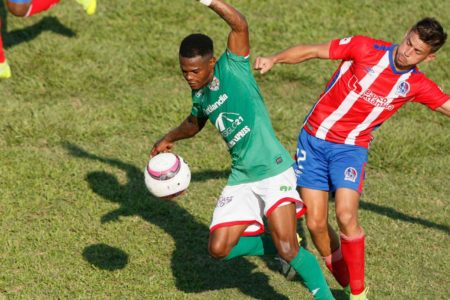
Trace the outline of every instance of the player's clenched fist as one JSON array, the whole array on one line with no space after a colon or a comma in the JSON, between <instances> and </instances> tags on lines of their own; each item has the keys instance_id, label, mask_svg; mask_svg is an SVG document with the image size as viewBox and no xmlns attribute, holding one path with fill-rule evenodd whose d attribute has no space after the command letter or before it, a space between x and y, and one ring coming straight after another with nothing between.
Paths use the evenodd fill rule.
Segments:
<instances>
[{"instance_id":1,"label":"player's clenched fist","mask_svg":"<svg viewBox=\"0 0 450 300\"><path fill-rule=\"evenodd\" d=\"M254 64L254 68L255 70L259 70L261 74L263 74L270 70L273 67L274 63L273 58L271 57L257 57L255 62Z\"/></svg>"}]
</instances>

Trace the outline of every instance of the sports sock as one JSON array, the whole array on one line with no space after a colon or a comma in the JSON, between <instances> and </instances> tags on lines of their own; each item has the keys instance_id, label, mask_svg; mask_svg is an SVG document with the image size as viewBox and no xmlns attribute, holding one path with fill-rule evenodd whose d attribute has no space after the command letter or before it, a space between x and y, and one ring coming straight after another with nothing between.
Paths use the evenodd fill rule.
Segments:
<instances>
[{"instance_id":1,"label":"sports sock","mask_svg":"<svg viewBox=\"0 0 450 300\"><path fill-rule=\"evenodd\" d=\"M49 9L53 6L57 4L61 0L32 0L28 11L26 15L28 17L32 16L33 15Z\"/></svg>"},{"instance_id":2,"label":"sports sock","mask_svg":"<svg viewBox=\"0 0 450 300\"><path fill-rule=\"evenodd\" d=\"M4 61L6 60L4 52L2 39L1 34L1 19L0 21L0 63L6 62Z\"/></svg>"},{"instance_id":3,"label":"sports sock","mask_svg":"<svg viewBox=\"0 0 450 300\"><path fill-rule=\"evenodd\" d=\"M342 255L341 248L339 247L338 249L334 251L331 255L324 257L323 258L325 263L327 267L341 286L345 287L349 285L349 274L347 266L344 259Z\"/></svg>"},{"instance_id":4,"label":"sports sock","mask_svg":"<svg viewBox=\"0 0 450 300\"><path fill-rule=\"evenodd\" d=\"M254 256L271 255L275 255L277 252L272 239L270 236L262 235L257 236L241 237L236 245L232 249L228 255L224 260L230 260L236 257L241 256Z\"/></svg>"},{"instance_id":5,"label":"sports sock","mask_svg":"<svg viewBox=\"0 0 450 300\"><path fill-rule=\"evenodd\" d=\"M289 263L299 275L302 279L304 283L313 295L315 299L334 299L333 295L332 295L324 276L316 259L310 252L305 249L301 247L295 258Z\"/></svg>"},{"instance_id":6,"label":"sports sock","mask_svg":"<svg viewBox=\"0 0 450 300\"><path fill-rule=\"evenodd\" d=\"M343 257L347 265L350 279L350 286L352 294L357 295L364 291L364 272L365 270L364 263L365 265L364 250L365 235L364 232L360 235L355 237L350 238L341 233L340 235L341 239L341 249Z\"/></svg>"}]
</instances>

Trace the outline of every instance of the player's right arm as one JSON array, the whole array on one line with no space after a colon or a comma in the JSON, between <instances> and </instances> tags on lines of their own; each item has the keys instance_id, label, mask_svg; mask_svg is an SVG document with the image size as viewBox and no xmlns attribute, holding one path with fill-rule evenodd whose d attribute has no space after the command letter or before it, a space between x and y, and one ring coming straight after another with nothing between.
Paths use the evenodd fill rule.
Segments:
<instances>
[{"instance_id":1,"label":"player's right arm","mask_svg":"<svg viewBox=\"0 0 450 300\"><path fill-rule=\"evenodd\" d=\"M257 57L254 66L254 70L259 70L261 74L263 74L270 70L274 65L279 63L286 64L297 64L310 59L316 58L325 59L329 59L329 53L331 44L331 40L329 42L321 44L305 45L297 45L284 50L276 54L270 56L262 57Z\"/></svg>"},{"instance_id":2,"label":"player's right arm","mask_svg":"<svg viewBox=\"0 0 450 300\"><path fill-rule=\"evenodd\" d=\"M233 53L240 56L245 56L249 55L250 49L248 24L244 16L236 9L227 3L221 0L198 0L202 3L206 5L223 19L230 26L231 30L228 37L227 48Z\"/></svg>"},{"instance_id":3,"label":"player's right arm","mask_svg":"<svg viewBox=\"0 0 450 300\"><path fill-rule=\"evenodd\" d=\"M171 150L174 142L183 139L190 138L194 136L203 129L206 123L207 119L205 118L199 118L190 114L179 126L175 128L170 131L163 137L155 143L151 151L150 155L153 156L161 152L166 152Z\"/></svg>"}]
</instances>

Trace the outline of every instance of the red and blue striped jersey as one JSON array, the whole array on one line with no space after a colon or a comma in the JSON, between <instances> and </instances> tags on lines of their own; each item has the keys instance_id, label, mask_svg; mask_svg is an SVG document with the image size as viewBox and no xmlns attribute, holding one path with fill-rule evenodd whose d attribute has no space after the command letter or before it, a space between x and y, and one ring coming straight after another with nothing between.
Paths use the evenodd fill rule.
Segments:
<instances>
[{"instance_id":1,"label":"red and blue striped jersey","mask_svg":"<svg viewBox=\"0 0 450 300\"><path fill-rule=\"evenodd\" d=\"M367 148L373 138L372 131L378 127L398 110L403 105L410 101L421 103L434 110L450 99L439 87L416 68L403 72L397 71L394 65L393 55L396 45L383 41L361 36L353 36L348 38L332 40L329 53L330 59L343 60L328 83L326 88L306 118L303 129L315 137L337 143L342 143L361 146Z\"/></svg>"}]
</instances>

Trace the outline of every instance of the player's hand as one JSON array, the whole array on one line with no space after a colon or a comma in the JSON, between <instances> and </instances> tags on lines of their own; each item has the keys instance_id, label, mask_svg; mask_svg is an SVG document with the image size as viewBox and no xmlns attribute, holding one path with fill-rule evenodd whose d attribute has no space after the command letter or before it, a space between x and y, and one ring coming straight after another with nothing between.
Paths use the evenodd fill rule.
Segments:
<instances>
[{"instance_id":1,"label":"player's hand","mask_svg":"<svg viewBox=\"0 0 450 300\"><path fill-rule=\"evenodd\" d=\"M173 147L173 143L166 140L164 136L163 138L156 142L153 147L150 153L150 155L151 157L156 155L162 152L170 152Z\"/></svg>"},{"instance_id":2,"label":"player's hand","mask_svg":"<svg viewBox=\"0 0 450 300\"><path fill-rule=\"evenodd\" d=\"M274 63L272 57L257 57L255 62L254 64L254 68L255 70L259 70L261 74L263 74L267 72L273 67Z\"/></svg>"}]
</instances>

